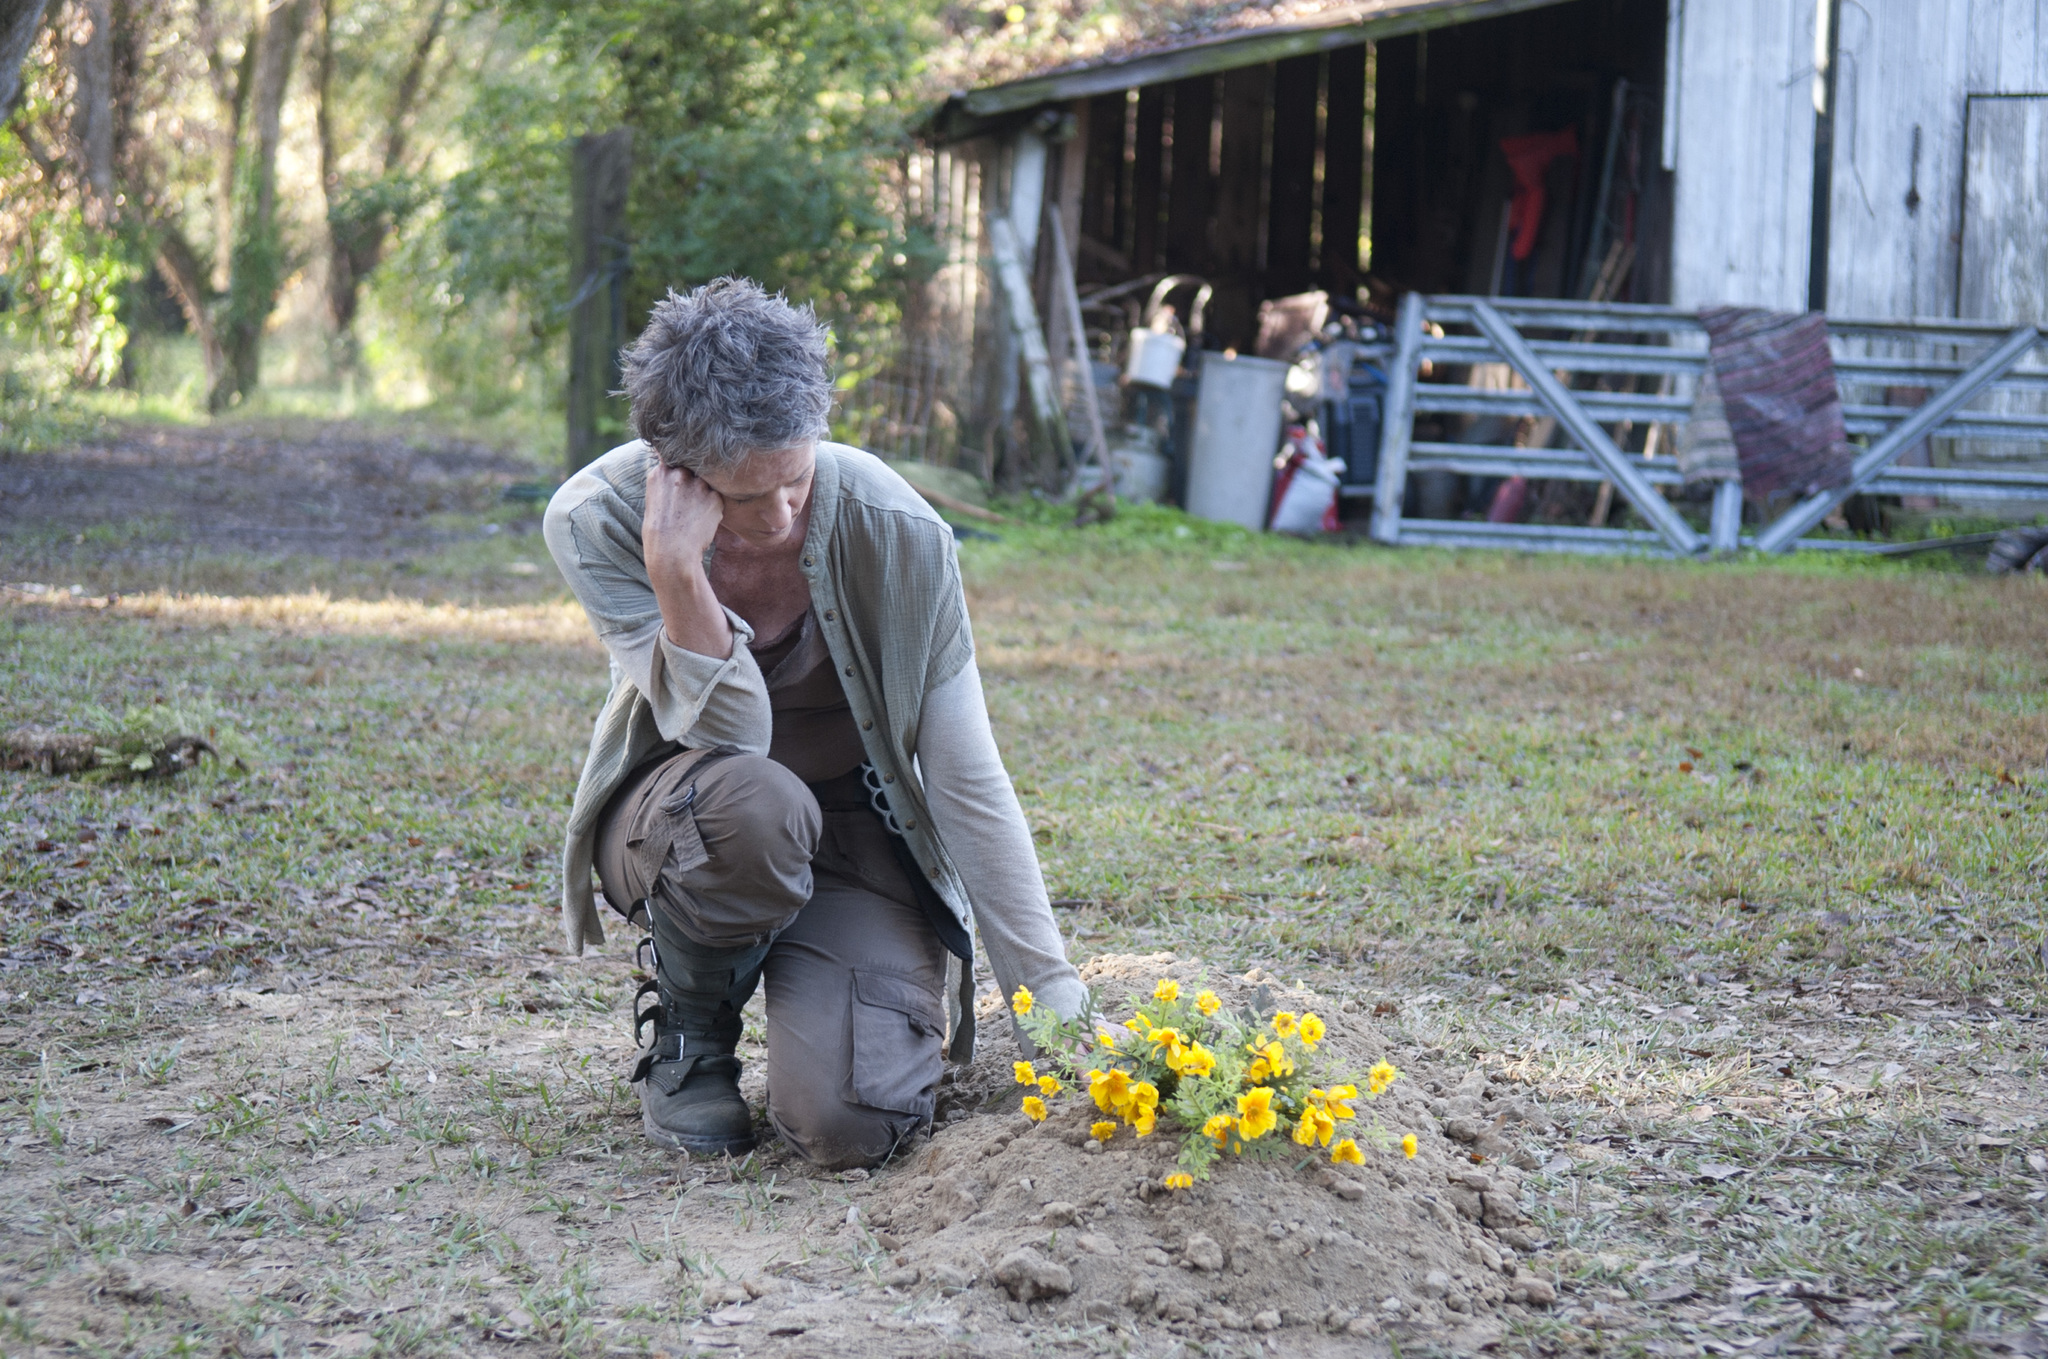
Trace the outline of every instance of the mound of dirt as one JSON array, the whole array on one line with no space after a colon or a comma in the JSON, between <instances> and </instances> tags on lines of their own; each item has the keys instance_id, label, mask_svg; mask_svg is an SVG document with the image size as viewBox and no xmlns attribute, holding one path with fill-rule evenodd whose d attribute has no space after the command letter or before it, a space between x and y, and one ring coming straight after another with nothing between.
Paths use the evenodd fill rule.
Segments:
<instances>
[{"instance_id":1,"label":"mound of dirt","mask_svg":"<svg viewBox=\"0 0 2048 1359\"><path fill-rule=\"evenodd\" d=\"M1500 1151L1516 1119L1542 1120L1525 1100L1494 1101L1480 1117L1484 1072L1448 1080L1414 1064L1385 1096L1360 1105L1360 1125L1377 1120L1396 1144L1357 1167L1331 1165L1327 1153L1286 1145L1290 1155L1270 1162L1224 1158L1207 1181L1177 1192L1162 1187L1177 1151L1170 1136L1137 1139L1124 1127L1104 1146L1088 1130L1100 1115L1084 1094L1069 1090L1036 1125L1017 1111L1020 1093L1008 1066L1018 1055L996 999L983 1007L984 1048L972 1066L951 1076L940 1111L950 1116L926 1146L877 1173L857 1204L861 1221L893 1255L895 1270L882 1281L903 1290L951 1294L991 1288L1015 1318L1169 1329L1181 1333L1309 1327L1346 1336L1498 1330L1502 1308L1551 1303L1553 1287L1523 1264L1538 1243L1523 1224L1519 1171L1473 1149L1478 1138ZM1333 1066L1359 1074L1391 1050L1370 1019L1307 992L1281 989L1256 970L1242 978L1205 976L1196 965L1164 955L1099 957L1081 970L1108 1014L1120 1016L1162 976L1215 989L1229 1007L1316 1009L1330 1020L1324 1048ZM1452 1091L1443 1120L1432 1113L1421 1086L1425 1079ZM1397 1139L1416 1132L1420 1154L1407 1160Z\"/></svg>"}]
</instances>

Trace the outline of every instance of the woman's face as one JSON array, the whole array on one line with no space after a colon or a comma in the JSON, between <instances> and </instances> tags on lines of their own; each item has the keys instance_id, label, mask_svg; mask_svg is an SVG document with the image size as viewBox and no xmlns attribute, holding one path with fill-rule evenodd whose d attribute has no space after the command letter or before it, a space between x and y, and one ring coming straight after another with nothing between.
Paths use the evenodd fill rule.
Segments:
<instances>
[{"instance_id":1,"label":"woman's face","mask_svg":"<svg viewBox=\"0 0 2048 1359\"><path fill-rule=\"evenodd\" d=\"M723 499L722 529L756 547L768 548L786 544L800 525L812 486L815 463L815 443L806 443L779 450L756 452L734 468L699 472L697 476Z\"/></svg>"}]
</instances>

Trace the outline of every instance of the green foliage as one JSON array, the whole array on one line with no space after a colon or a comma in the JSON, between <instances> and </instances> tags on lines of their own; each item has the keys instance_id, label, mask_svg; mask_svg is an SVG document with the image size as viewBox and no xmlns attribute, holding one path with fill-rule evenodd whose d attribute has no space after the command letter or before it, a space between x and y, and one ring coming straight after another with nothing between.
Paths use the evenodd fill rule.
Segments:
<instances>
[{"instance_id":1,"label":"green foliage","mask_svg":"<svg viewBox=\"0 0 2048 1359\"><path fill-rule=\"evenodd\" d=\"M563 144L576 135L625 125L634 131L634 177L629 204L633 255L627 314L637 319L669 288L686 288L729 273L750 276L817 306L839 333L842 354L862 363L896 319L896 288L907 272L930 267L929 243L908 238L894 224L883 193L887 164L903 143L906 99L929 27L922 6L897 0L830 6L800 0L594 7L549 0L524 0L508 19L528 40L519 58L488 74L474 96L465 124L476 157L444 187L439 208L448 302L460 311L494 298L515 300L536 343L548 343L562 332L572 288L567 259L568 175Z\"/></svg>"}]
</instances>

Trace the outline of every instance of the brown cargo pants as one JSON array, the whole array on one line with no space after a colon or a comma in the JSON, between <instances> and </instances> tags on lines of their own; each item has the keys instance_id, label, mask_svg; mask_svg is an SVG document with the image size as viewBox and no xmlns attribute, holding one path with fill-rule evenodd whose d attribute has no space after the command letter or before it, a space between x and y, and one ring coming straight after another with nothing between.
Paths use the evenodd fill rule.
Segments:
<instances>
[{"instance_id":1,"label":"brown cargo pants","mask_svg":"<svg viewBox=\"0 0 2048 1359\"><path fill-rule=\"evenodd\" d=\"M765 962L770 1122L808 1161L832 1169L876 1164L931 1118L943 1062L945 951L863 790L858 772L811 787L768 758L695 750L650 762L631 776L600 816L595 861L606 897L628 915L642 901L707 950L742 948L773 936Z\"/></svg>"}]
</instances>

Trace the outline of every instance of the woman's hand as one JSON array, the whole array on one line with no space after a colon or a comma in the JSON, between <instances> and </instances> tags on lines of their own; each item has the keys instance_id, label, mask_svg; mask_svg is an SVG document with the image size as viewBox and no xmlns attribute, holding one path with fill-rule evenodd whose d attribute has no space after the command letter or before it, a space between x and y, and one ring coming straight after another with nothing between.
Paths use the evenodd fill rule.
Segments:
<instances>
[{"instance_id":1,"label":"woman's hand","mask_svg":"<svg viewBox=\"0 0 2048 1359\"><path fill-rule=\"evenodd\" d=\"M669 468L649 451L642 533L643 557L670 642L688 651L721 659L732 654L733 632L703 570L703 560L721 524L725 504L719 494L687 468Z\"/></svg>"},{"instance_id":2,"label":"woman's hand","mask_svg":"<svg viewBox=\"0 0 2048 1359\"><path fill-rule=\"evenodd\" d=\"M701 573L704 554L710 548L723 516L723 499L688 468L666 466L650 451L642 532L643 556L651 576Z\"/></svg>"}]
</instances>

